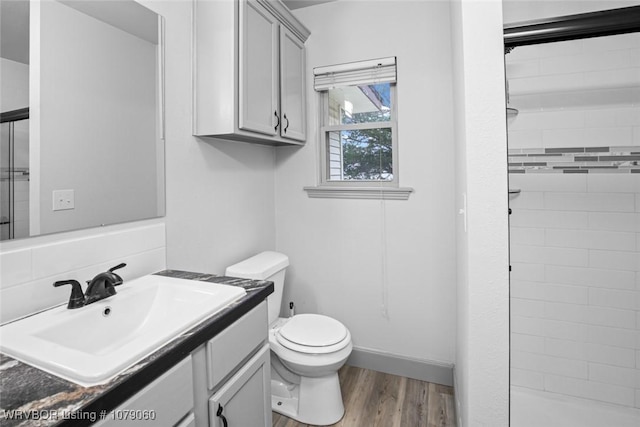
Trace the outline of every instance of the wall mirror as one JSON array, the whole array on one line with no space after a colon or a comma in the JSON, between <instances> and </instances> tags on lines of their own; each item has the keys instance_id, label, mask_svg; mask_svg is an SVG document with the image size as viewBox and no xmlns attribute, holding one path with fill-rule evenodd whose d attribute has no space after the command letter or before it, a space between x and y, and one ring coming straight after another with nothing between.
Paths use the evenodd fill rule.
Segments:
<instances>
[{"instance_id":1,"label":"wall mirror","mask_svg":"<svg viewBox=\"0 0 640 427\"><path fill-rule=\"evenodd\" d=\"M44 1L2 0L0 14L0 61L0 116L2 122L0 152L0 240L14 239L164 216L163 17L132 0L50 0Z\"/></svg>"}]
</instances>

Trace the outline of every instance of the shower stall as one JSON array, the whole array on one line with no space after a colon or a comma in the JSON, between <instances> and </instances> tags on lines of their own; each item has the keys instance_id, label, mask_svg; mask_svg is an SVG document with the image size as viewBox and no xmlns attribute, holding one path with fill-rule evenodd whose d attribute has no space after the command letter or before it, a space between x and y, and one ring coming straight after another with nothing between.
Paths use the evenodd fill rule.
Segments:
<instances>
[{"instance_id":1,"label":"shower stall","mask_svg":"<svg viewBox=\"0 0 640 427\"><path fill-rule=\"evenodd\" d=\"M29 237L29 108L24 108L7 112L0 113L0 241L5 240L25 237Z\"/></svg>"},{"instance_id":2,"label":"shower stall","mask_svg":"<svg viewBox=\"0 0 640 427\"><path fill-rule=\"evenodd\" d=\"M584 427L599 426L628 427L640 425L640 31L640 6L515 25L505 30L506 70L509 103L508 126L511 283L510 287L510 395L511 427Z\"/></svg>"}]
</instances>

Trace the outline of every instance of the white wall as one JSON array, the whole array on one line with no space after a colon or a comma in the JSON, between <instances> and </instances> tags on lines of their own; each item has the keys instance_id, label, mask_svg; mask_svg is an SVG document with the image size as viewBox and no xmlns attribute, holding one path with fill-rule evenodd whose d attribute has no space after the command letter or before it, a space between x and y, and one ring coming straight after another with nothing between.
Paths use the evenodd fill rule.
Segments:
<instances>
[{"instance_id":1,"label":"white wall","mask_svg":"<svg viewBox=\"0 0 640 427\"><path fill-rule=\"evenodd\" d=\"M450 366L454 360L455 310L454 174L449 6L447 2L383 1L339 1L296 10L295 14L312 32L307 42L308 116L309 138L302 148L278 148L277 153L276 188L276 213L277 249L290 257L284 301L295 301L298 312L317 312L339 319L350 329L355 347L428 362L440 362ZM413 187L415 191L407 201L310 199L302 188L318 184L318 95L311 89L313 67L397 55L398 144L400 185ZM386 282L382 260L386 259ZM383 312L386 299L388 318Z\"/></svg>"},{"instance_id":2,"label":"white wall","mask_svg":"<svg viewBox=\"0 0 640 427\"><path fill-rule=\"evenodd\" d=\"M196 138L191 135L191 1L168 1L152 0L141 2L165 18L166 64L166 175L167 265L172 268L211 273L223 274L226 267L258 252L275 248L274 191L275 148L253 144Z\"/></svg>"},{"instance_id":3,"label":"white wall","mask_svg":"<svg viewBox=\"0 0 640 427\"><path fill-rule=\"evenodd\" d=\"M463 38L462 5L461 1L451 2L452 61L453 67L453 82L455 137L455 185L456 203L462 211L457 213L456 226L456 316L456 344L454 374L454 382L456 409L457 425L463 427L469 415L469 354L468 338L469 334L468 285L469 278L468 274L469 250L466 233L467 219L465 215L467 172L466 168L467 158L466 136L464 64L465 66Z\"/></svg>"},{"instance_id":4,"label":"white wall","mask_svg":"<svg viewBox=\"0 0 640 427\"><path fill-rule=\"evenodd\" d=\"M32 164L34 182L39 182L39 192L32 191L32 198L39 199L39 232L48 233L157 216L156 141L156 45L55 1L40 3L40 47L31 63L34 73L39 72L39 91L32 90L33 104L38 106L32 115L34 125L40 125L39 132L32 133L31 141L38 150L41 162ZM73 189L75 193L75 208L71 210L52 211L52 191ZM34 215L32 222L38 222Z\"/></svg>"},{"instance_id":5,"label":"white wall","mask_svg":"<svg viewBox=\"0 0 640 427\"><path fill-rule=\"evenodd\" d=\"M456 145L456 207L466 213L459 216L456 229L457 243L457 328L455 374L458 426L508 426L508 369L509 365L508 308L508 241L505 107L501 1L456 0L452 5L451 29L454 41L453 46Z\"/></svg>"}]
</instances>

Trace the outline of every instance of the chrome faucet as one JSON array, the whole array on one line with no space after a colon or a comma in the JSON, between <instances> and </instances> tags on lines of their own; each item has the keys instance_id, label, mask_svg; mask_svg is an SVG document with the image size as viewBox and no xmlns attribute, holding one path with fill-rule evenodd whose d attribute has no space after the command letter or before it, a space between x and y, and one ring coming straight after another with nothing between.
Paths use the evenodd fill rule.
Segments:
<instances>
[{"instance_id":1,"label":"chrome faucet","mask_svg":"<svg viewBox=\"0 0 640 427\"><path fill-rule=\"evenodd\" d=\"M56 287L68 284L72 285L72 291L67 308L72 309L79 308L97 301L107 298L116 294L115 286L121 285L123 282L122 278L113 271L125 267L126 263L122 263L104 272L100 273L91 280L87 281L88 285L84 294L79 282L75 280L66 280L54 282L53 286Z\"/></svg>"}]
</instances>

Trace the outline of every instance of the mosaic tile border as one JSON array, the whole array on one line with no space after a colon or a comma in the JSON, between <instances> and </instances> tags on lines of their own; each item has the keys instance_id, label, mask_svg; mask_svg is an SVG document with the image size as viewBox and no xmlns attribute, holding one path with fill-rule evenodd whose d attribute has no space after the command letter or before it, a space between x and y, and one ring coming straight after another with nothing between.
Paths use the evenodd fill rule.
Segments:
<instances>
[{"instance_id":1,"label":"mosaic tile border","mask_svg":"<svg viewBox=\"0 0 640 427\"><path fill-rule=\"evenodd\" d=\"M536 148L508 149L508 161L509 173L598 173L640 173L640 146L618 146L604 147L576 147L554 148Z\"/></svg>"}]
</instances>

